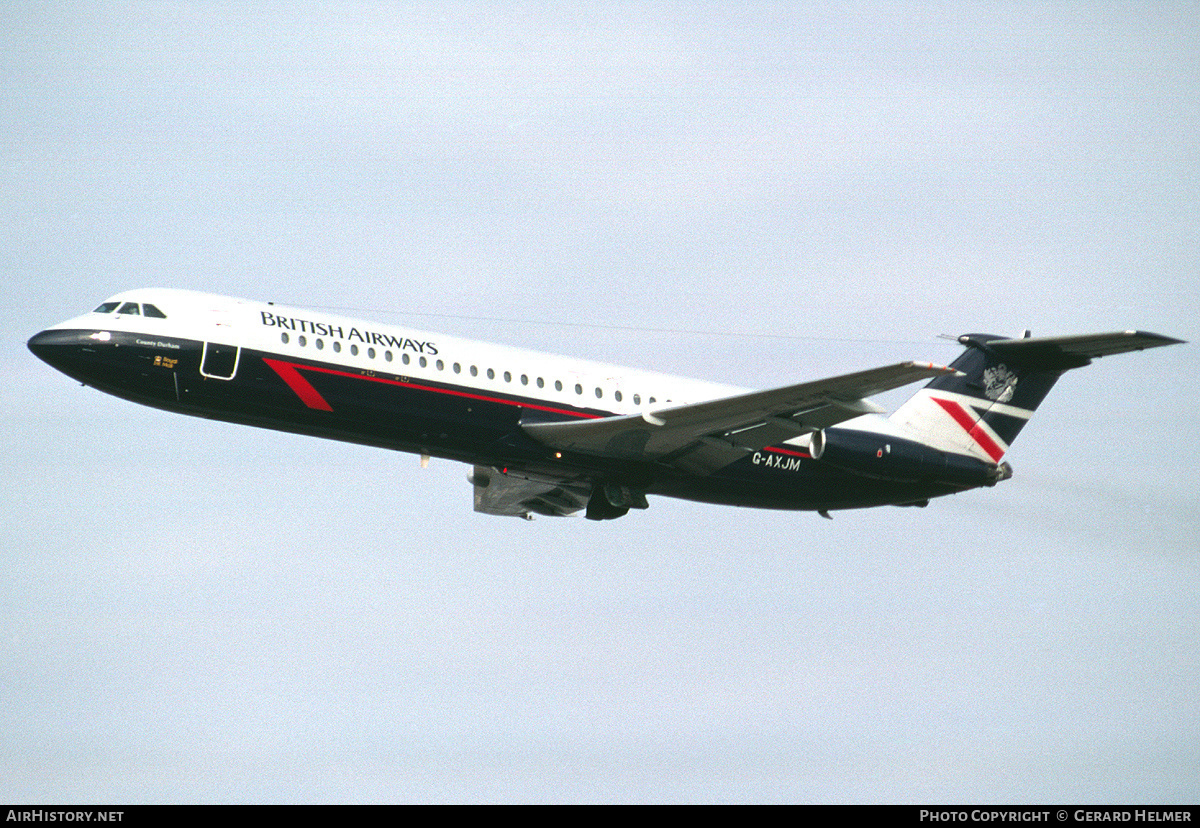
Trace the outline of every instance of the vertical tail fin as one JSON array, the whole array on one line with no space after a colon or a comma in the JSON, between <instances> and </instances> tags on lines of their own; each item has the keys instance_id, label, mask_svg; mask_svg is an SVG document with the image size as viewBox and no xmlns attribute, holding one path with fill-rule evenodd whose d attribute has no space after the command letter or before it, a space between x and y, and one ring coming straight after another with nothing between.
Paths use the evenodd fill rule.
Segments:
<instances>
[{"instance_id":1,"label":"vertical tail fin","mask_svg":"<svg viewBox=\"0 0 1200 828\"><path fill-rule=\"evenodd\" d=\"M889 419L922 441L944 451L971 456L997 464L1063 372L1089 364L1095 357L1177 343L1181 340L1143 332L1127 331L1118 333L1077 336L1012 339L983 334L963 335L958 340L968 349L950 365L960 374L936 378L901 406Z\"/></svg>"}]
</instances>

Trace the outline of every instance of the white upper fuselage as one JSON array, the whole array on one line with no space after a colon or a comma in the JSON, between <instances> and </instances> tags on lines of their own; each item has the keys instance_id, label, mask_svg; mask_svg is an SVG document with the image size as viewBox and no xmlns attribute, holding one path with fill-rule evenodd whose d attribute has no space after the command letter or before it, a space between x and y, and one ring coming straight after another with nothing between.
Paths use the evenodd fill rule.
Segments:
<instances>
[{"instance_id":1,"label":"white upper fuselage","mask_svg":"<svg viewBox=\"0 0 1200 828\"><path fill-rule=\"evenodd\" d=\"M600 409L617 414L631 414L743 393L748 389L467 339L305 309L185 290L152 288L121 292L107 301L115 303L150 303L165 314L166 319L115 312L86 314L55 325L53 329L107 329L227 344L362 370L367 369L453 383L478 390L536 397L552 405Z\"/></svg>"}]
</instances>

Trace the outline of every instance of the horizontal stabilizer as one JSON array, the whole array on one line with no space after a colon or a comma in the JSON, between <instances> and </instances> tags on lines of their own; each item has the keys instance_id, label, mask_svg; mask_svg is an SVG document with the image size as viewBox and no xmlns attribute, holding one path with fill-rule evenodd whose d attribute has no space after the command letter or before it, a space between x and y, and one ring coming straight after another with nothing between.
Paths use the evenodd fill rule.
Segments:
<instances>
[{"instance_id":1,"label":"horizontal stabilizer","mask_svg":"<svg viewBox=\"0 0 1200 828\"><path fill-rule=\"evenodd\" d=\"M1018 364L1045 369L1068 369L1087 365L1092 359L1126 352L1183 343L1182 340L1142 331L1124 331L1118 332L1055 337L1039 337L1016 339L977 338L975 334L958 337L963 345L976 345L992 352L998 357Z\"/></svg>"}]
</instances>

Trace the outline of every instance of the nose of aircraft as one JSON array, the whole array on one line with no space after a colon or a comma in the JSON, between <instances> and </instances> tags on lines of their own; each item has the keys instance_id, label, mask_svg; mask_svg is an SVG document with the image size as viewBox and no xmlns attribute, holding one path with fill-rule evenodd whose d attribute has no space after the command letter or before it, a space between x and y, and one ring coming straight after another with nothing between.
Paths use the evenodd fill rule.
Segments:
<instances>
[{"instance_id":1,"label":"nose of aircraft","mask_svg":"<svg viewBox=\"0 0 1200 828\"><path fill-rule=\"evenodd\" d=\"M50 362L50 357L55 349L55 332L49 331L42 331L29 339L27 345L31 352L43 361Z\"/></svg>"},{"instance_id":2,"label":"nose of aircraft","mask_svg":"<svg viewBox=\"0 0 1200 828\"><path fill-rule=\"evenodd\" d=\"M59 370L65 372L80 356L83 344L80 331L57 330L51 329L42 331L29 339L27 345L31 352L46 363Z\"/></svg>"}]
</instances>

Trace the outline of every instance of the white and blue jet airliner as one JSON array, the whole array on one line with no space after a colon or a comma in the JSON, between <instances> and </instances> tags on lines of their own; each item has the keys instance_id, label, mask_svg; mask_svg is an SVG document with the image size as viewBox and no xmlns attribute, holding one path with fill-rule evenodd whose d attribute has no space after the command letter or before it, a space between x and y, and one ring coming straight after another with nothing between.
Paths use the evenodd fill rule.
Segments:
<instances>
[{"instance_id":1,"label":"white and blue jet airliner","mask_svg":"<svg viewBox=\"0 0 1200 828\"><path fill-rule=\"evenodd\" d=\"M966 350L949 366L907 362L760 391L525 350L267 303L173 289L141 289L118 294L87 313L38 332L27 344L36 356L79 382L125 399L175 412L460 461L473 466L474 508L481 513L518 516L584 514L600 521L648 507L648 494L760 508L828 511L884 505L925 506L931 498L995 484L1012 476L1003 456L1061 374L1103 356L1178 343L1174 338L1137 331L1059 337L1007 338L975 333L957 338ZM889 416L868 397L920 380L928 383Z\"/></svg>"}]
</instances>

